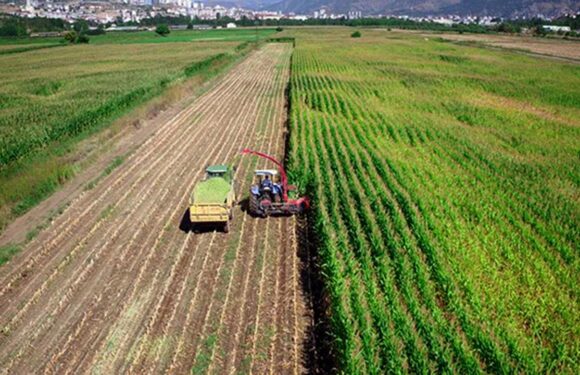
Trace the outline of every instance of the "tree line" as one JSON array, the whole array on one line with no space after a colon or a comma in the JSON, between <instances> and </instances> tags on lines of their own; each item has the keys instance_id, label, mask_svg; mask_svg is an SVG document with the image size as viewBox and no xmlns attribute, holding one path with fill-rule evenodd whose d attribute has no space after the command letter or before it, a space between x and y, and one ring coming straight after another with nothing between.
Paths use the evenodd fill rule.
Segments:
<instances>
[{"instance_id":1,"label":"tree line","mask_svg":"<svg viewBox=\"0 0 580 375\"><path fill-rule=\"evenodd\" d=\"M114 22L117 26L156 26L161 24L168 25L186 25L191 28L196 25L209 25L215 27L223 27L232 22L243 27L268 26L276 27L287 26L320 26L383 27L416 30L448 31L472 33L486 33L495 32L518 33L525 29L529 29L538 34L546 34L541 25L549 25L568 26L572 29L571 36L578 36L574 31L580 29L580 17L566 16L550 21L537 18L522 20L507 20L495 19L494 25L486 26L475 23L461 23L450 25L441 24L430 21L418 21L406 19L390 18L372 18L350 19L344 18L295 20L291 19L269 20L257 20L245 17L239 20L218 15L215 20L203 20L197 17L156 15L155 17L144 19L139 22L132 21L124 22L120 17ZM80 34L97 34L104 33L104 29L114 23L110 23L104 25L92 24L84 20L78 20L72 26L62 19L51 19L38 17L32 18L23 18L11 15L0 15L0 36L15 37L25 37L31 33L38 32L64 31L73 30ZM95 30L89 30L89 26L99 27Z\"/></svg>"}]
</instances>

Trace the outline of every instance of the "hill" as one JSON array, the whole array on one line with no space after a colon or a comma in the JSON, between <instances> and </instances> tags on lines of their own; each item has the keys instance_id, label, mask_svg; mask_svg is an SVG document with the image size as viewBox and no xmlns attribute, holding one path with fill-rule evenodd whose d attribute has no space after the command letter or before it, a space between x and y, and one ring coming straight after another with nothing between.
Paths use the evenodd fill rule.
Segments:
<instances>
[{"instance_id":1,"label":"hill","mask_svg":"<svg viewBox=\"0 0 580 375\"><path fill-rule=\"evenodd\" d=\"M299 13L310 13L323 7L334 13L345 13L349 11L361 11L366 15L386 14L415 16L445 14L477 15L481 16L488 15L510 17L522 16L533 17L539 14L546 16L557 16L567 12L580 12L580 2L571 0L540 1L536 0L515 0L511 1L495 0L365 0L285 0L271 6L271 9Z\"/></svg>"}]
</instances>

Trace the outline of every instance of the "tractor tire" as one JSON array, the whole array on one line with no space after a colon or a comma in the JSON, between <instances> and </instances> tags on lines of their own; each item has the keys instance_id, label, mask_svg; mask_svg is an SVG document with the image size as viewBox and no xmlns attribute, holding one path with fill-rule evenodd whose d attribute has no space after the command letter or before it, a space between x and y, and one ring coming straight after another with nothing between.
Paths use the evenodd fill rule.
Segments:
<instances>
[{"instance_id":1,"label":"tractor tire","mask_svg":"<svg viewBox=\"0 0 580 375\"><path fill-rule=\"evenodd\" d=\"M262 209L260 207L257 197L252 194L250 194L249 203L249 211L251 215L256 216L264 217L264 213Z\"/></svg>"}]
</instances>

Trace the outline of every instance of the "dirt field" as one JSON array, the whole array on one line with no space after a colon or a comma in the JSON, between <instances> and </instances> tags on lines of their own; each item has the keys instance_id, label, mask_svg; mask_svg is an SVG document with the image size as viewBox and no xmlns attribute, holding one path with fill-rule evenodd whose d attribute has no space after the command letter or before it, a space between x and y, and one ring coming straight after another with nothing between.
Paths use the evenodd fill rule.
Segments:
<instances>
[{"instance_id":1,"label":"dirt field","mask_svg":"<svg viewBox=\"0 0 580 375\"><path fill-rule=\"evenodd\" d=\"M471 34L449 34L424 34L433 37L440 37L444 39L464 42L469 41L482 43L494 47L520 50L525 52L562 58L576 60L580 61L580 42L576 41L569 41L550 38L543 38L525 37L501 35Z\"/></svg>"},{"instance_id":2,"label":"dirt field","mask_svg":"<svg viewBox=\"0 0 580 375\"><path fill-rule=\"evenodd\" d=\"M237 207L231 232L227 235L214 231L198 234L180 231L180 223L187 207L189 193L207 164L237 161L238 195L246 195L253 168L266 166L254 158L235 159L243 147L252 147L282 157L284 152L285 101L284 90L288 79L291 48L288 44L268 44L238 65L208 92L165 124L118 168L93 188L75 197L68 209L0 271L0 373L157 373L303 373L304 344L310 318L306 294L300 280L301 265L295 218L252 219Z\"/></svg>"}]
</instances>

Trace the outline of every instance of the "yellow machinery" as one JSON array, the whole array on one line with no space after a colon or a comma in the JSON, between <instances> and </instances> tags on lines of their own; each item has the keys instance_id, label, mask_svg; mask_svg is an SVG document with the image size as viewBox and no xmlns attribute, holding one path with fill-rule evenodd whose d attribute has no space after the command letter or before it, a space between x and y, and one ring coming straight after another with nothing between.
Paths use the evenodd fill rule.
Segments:
<instances>
[{"instance_id":1,"label":"yellow machinery","mask_svg":"<svg viewBox=\"0 0 580 375\"><path fill-rule=\"evenodd\" d=\"M199 224L213 224L222 226L225 233L229 232L230 222L233 218L233 207L235 203L235 194L233 182L233 172L230 167L223 165L207 167L205 179L196 185L191 195L189 213L192 226Z\"/></svg>"}]
</instances>

